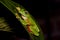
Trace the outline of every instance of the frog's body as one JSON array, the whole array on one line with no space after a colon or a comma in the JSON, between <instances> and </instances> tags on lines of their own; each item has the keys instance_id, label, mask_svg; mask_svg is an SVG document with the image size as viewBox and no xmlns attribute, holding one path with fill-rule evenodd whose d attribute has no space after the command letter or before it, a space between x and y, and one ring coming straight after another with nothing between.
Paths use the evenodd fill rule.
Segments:
<instances>
[{"instance_id":1,"label":"frog's body","mask_svg":"<svg viewBox=\"0 0 60 40\"><path fill-rule=\"evenodd\" d=\"M39 36L39 32L40 30L39 29L33 20L28 12L23 9L21 9L18 7L15 8L17 9L19 13L16 13L16 18L18 18L21 22L21 23L27 27L28 31L28 32L32 32L34 35Z\"/></svg>"}]
</instances>

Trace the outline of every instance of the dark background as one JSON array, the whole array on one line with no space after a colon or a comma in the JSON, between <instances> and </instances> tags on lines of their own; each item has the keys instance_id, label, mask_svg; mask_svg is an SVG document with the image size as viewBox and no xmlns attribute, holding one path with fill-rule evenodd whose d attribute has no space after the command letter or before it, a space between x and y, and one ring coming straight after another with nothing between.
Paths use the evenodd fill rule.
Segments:
<instances>
[{"instance_id":1,"label":"dark background","mask_svg":"<svg viewBox=\"0 0 60 40\"><path fill-rule=\"evenodd\" d=\"M49 19L50 27L50 34L49 37L50 35L50 40L60 40L60 0L48 0L48 13L50 17Z\"/></svg>"}]
</instances>

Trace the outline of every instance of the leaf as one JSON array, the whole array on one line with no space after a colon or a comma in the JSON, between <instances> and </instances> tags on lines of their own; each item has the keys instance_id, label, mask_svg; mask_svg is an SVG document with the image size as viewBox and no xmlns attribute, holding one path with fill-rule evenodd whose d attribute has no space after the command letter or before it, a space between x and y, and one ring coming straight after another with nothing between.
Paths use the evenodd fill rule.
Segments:
<instances>
[{"instance_id":1,"label":"leaf","mask_svg":"<svg viewBox=\"0 0 60 40\"><path fill-rule=\"evenodd\" d=\"M0 17L0 31L4 31L11 32L12 29L10 27L8 23L7 25L7 23L3 17Z\"/></svg>"}]
</instances>

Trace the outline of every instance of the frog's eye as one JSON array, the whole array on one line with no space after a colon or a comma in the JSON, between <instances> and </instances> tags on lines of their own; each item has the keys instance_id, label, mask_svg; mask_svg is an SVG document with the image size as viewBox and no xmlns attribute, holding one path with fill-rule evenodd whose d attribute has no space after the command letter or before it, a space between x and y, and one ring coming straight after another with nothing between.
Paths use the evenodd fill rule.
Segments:
<instances>
[{"instance_id":1,"label":"frog's eye","mask_svg":"<svg viewBox=\"0 0 60 40\"><path fill-rule=\"evenodd\" d=\"M25 11L25 14L28 14L28 11Z\"/></svg>"}]
</instances>

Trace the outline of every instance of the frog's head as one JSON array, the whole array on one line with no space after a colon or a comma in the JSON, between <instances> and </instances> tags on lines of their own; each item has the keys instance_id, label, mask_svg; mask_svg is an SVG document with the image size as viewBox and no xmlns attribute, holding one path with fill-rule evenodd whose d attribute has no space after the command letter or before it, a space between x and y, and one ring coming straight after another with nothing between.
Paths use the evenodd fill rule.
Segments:
<instances>
[{"instance_id":1,"label":"frog's head","mask_svg":"<svg viewBox=\"0 0 60 40\"><path fill-rule=\"evenodd\" d=\"M21 15L28 16L29 14L29 12L22 8L18 7L16 7L16 8L19 14L20 13Z\"/></svg>"}]
</instances>

